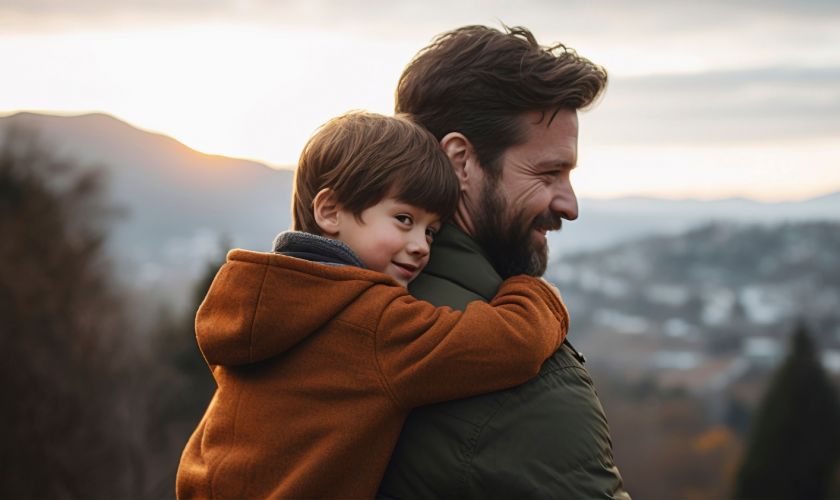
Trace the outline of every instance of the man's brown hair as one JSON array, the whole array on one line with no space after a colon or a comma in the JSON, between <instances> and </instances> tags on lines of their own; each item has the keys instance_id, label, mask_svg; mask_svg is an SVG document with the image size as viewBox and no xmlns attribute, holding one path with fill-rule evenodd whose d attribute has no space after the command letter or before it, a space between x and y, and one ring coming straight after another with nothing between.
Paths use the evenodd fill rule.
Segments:
<instances>
[{"instance_id":1,"label":"man's brown hair","mask_svg":"<svg viewBox=\"0 0 840 500\"><path fill-rule=\"evenodd\" d=\"M446 219L454 213L459 198L459 183L448 159L441 149L438 141L424 128L403 117L388 117L373 113L356 111L334 118L319 128L304 147L296 170L292 212L294 229L316 234L323 234L313 215L313 201L318 192L325 188L333 189L338 203L358 217L366 209L391 196L402 202L417 206Z\"/></svg>"},{"instance_id":2,"label":"man's brown hair","mask_svg":"<svg viewBox=\"0 0 840 500\"><path fill-rule=\"evenodd\" d=\"M466 26L439 35L431 44L420 51L405 69L399 81L396 93L396 112L407 114L431 131L439 141L449 132L460 132L469 139L482 166L493 179L501 174L498 161L505 150L526 140L520 117L525 112L540 111L551 121L559 110L576 110L588 106L601 94L607 83L607 71L561 44L547 47L539 45L531 32L523 27L505 28L505 32L484 26Z\"/></svg>"}]
</instances>

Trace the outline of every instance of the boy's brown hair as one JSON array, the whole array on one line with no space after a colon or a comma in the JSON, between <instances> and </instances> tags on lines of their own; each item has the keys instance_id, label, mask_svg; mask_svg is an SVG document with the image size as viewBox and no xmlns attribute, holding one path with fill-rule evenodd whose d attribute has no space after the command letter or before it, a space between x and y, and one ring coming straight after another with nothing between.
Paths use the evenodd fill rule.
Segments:
<instances>
[{"instance_id":1,"label":"boy's brown hair","mask_svg":"<svg viewBox=\"0 0 840 500\"><path fill-rule=\"evenodd\" d=\"M333 189L338 203L358 217L363 211L390 196L438 215L443 219L450 218L456 208L460 192L459 182L446 155L442 151L438 142L431 133L404 117L390 117L368 112L354 111L335 118L322 125L306 144L301 154L295 177L292 213L294 230L323 234L313 215L313 201L318 192L325 188Z\"/></svg>"}]
</instances>

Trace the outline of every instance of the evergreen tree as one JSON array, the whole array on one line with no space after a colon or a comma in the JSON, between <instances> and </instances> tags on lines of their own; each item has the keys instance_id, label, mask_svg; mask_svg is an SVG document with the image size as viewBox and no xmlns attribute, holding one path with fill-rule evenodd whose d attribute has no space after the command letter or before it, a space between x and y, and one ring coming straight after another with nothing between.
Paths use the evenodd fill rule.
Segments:
<instances>
[{"instance_id":1,"label":"evergreen tree","mask_svg":"<svg viewBox=\"0 0 840 500\"><path fill-rule=\"evenodd\" d=\"M840 455L840 404L837 391L823 369L812 341L804 325L800 324L793 335L791 352L773 379L755 417L748 449L736 480L735 497L739 499L800 499L819 500L827 497Z\"/></svg>"},{"instance_id":2,"label":"evergreen tree","mask_svg":"<svg viewBox=\"0 0 840 500\"><path fill-rule=\"evenodd\" d=\"M112 282L104 247L109 208L104 200L103 173L58 157L31 132L11 128L0 145L0 342L5 360L0 366L0 388L7 402L0 414L0 461L3 465L0 493L1 498L105 498L126 497L143 474L132 466L139 451L129 431L133 428L132 400L125 395L127 323L122 315L123 303Z\"/></svg>"},{"instance_id":3,"label":"evergreen tree","mask_svg":"<svg viewBox=\"0 0 840 500\"><path fill-rule=\"evenodd\" d=\"M155 335L155 358L167 368L168 372L163 384L169 387L160 395L168 398L158 398L163 414L159 420L177 425L185 425L192 428L198 423L216 387L213 377L196 342L194 326L196 313L224 259L224 253L220 251L220 256L207 263L201 276L195 284L190 304L181 314L163 313ZM220 247L228 243L222 242Z\"/></svg>"},{"instance_id":4,"label":"evergreen tree","mask_svg":"<svg viewBox=\"0 0 840 500\"><path fill-rule=\"evenodd\" d=\"M220 254L206 265L202 275L195 285L191 302L185 311L179 313L163 312L153 334L152 362L158 365L152 382L154 396L149 399L149 444L157 467L143 498L170 498L174 491L176 474L181 454L188 439L200 420L216 388L216 384L196 342L194 327L195 315L225 257L225 251L231 244L224 237L220 243Z\"/></svg>"}]
</instances>

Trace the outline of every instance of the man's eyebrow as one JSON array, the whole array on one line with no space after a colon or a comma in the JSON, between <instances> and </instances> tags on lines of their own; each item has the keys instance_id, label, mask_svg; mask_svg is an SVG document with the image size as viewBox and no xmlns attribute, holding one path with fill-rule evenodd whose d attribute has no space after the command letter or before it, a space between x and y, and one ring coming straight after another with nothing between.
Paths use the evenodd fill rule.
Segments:
<instances>
[{"instance_id":1,"label":"man's eyebrow","mask_svg":"<svg viewBox=\"0 0 840 500\"><path fill-rule=\"evenodd\" d=\"M539 163L540 167L557 168L570 169L574 169L578 166L576 162L572 162L567 160L561 160L557 161L548 159Z\"/></svg>"}]
</instances>

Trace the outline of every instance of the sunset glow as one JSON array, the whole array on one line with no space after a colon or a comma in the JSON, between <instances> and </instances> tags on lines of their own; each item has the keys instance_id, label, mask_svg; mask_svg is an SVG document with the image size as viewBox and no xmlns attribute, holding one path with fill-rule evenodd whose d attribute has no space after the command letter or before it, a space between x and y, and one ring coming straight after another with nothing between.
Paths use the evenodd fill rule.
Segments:
<instances>
[{"instance_id":1,"label":"sunset glow","mask_svg":"<svg viewBox=\"0 0 840 500\"><path fill-rule=\"evenodd\" d=\"M840 36L832 29L840 15L835 7L823 13L804 6L799 16L783 17L781 10L797 13L795 4L780 4L779 11L752 12L715 3L702 12L664 13L651 7L646 16L620 3L599 12L580 6L562 16L559 7L537 4L528 12L515 11L491 1L480 15L460 8L441 16L439 10L408 6L387 9L376 1L352 11L329 2L291 3L282 8L268 2L222 2L207 11L138 12L89 1L88 8L68 13L56 2L39 3L40 8L8 1L0 10L0 51L4 76L0 83L0 116L24 110L61 114L105 112L141 128L167 134L202 152L259 160L275 167L293 167L303 143L321 122L353 108L389 114L393 109L393 91L402 68L435 34L465 24L519 24L531 27L542 42L561 40L610 70L611 82L604 100L581 117L581 169L576 174L580 195L600 197L639 194L673 197L746 196L761 199L793 199L840 190ZM627 22L637 14L639 23Z\"/></svg>"}]
</instances>

